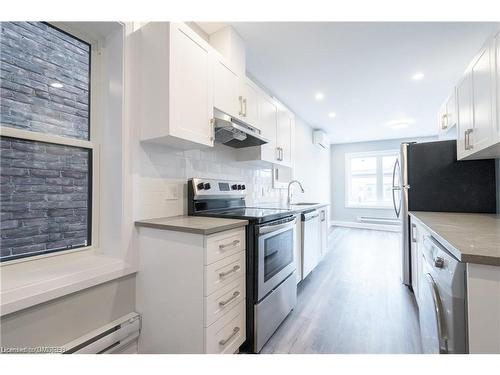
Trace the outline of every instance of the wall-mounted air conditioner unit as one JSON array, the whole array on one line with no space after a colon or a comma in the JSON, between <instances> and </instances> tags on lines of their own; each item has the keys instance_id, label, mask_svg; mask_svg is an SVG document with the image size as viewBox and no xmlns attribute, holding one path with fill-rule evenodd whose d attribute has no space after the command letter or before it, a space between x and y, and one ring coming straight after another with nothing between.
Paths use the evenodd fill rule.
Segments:
<instances>
[{"instance_id":1,"label":"wall-mounted air conditioner unit","mask_svg":"<svg viewBox=\"0 0 500 375\"><path fill-rule=\"evenodd\" d=\"M328 149L330 145L330 143L327 134L323 131L319 130L315 130L313 133L313 144L317 146L324 149Z\"/></svg>"}]
</instances>

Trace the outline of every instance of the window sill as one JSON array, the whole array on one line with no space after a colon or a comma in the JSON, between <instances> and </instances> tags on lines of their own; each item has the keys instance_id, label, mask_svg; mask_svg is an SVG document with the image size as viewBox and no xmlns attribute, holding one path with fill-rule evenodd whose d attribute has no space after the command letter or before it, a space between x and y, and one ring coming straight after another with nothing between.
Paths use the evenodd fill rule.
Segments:
<instances>
[{"instance_id":1,"label":"window sill","mask_svg":"<svg viewBox=\"0 0 500 375\"><path fill-rule=\"evenodd\" d=\"M69 294L109 281L135 273L137 269L120 259L102 255L98 255L89 251L83 251L70 254L2 266L0 270L1 285L0 298L0 315L2 316Z\"/></svg>"}]
</instances>

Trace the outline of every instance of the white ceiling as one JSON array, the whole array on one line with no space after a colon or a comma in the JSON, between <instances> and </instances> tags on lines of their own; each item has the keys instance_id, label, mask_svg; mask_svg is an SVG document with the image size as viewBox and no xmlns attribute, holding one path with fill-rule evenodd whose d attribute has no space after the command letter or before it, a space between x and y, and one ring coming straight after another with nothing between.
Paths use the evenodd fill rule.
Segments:
<instances>
[{"instance_id":1,"label":"white ceiling","mask_svg":"<svg viewBox=\"0 0 500 375\"><path fill-rule=\"evenodd\" d=\"M417 136L433 135L437 133L437 110L482 44L498 24L492 23L429 23L309 22L244 22L231 24L243 38L246 45L247 71L310 125L328 132L333 143L338 143ZM412 118L415 122L406 128L396 130L387 127L389 121ZM422 72L426 75L420 82L410 79L417 72ZM314 94L321 91L325 96L322 101L315 101ZM336 112L336 118L329 119L328 112Z\"/></svg>"}]
</instances>

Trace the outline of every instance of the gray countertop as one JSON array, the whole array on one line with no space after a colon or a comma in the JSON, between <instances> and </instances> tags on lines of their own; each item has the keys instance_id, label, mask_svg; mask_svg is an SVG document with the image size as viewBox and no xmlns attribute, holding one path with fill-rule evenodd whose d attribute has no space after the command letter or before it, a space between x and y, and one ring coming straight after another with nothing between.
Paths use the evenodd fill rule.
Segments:
<instances>
[{"instance_id":1,"label":"gray countertop","mask_svg":"<svg viewBox=\"0 0 500 375\"><path fill-rule=\"evenodd\" d=\"M462 262L500 266L500 215L490 214L459 213L427 212L411 211L410 214L424 225L442 245L446 247L456 258Z\"/></svg>"},{"instance_id":2,"label":"gray countertop","mask_svg":"<svg viewBox=\"0 0 500 375\"><path fill-rule=\"evenodd\" d=\"M279 204L272 204L264 205L269 208L284 209L289 209L297 213L303 212L303 211L321 208L327 206L328 206L328 204L320 203L312 205L303 205L291 204L290 206Z\"/></svg>"},{"instance_id":3,"label":"gray countertop","mask_svg":"<svg viewBox=\"0 0 500 375\"><path fill-rule=\"evenodd\" d=\"M158 218L137 221L135 222L136 226L175 231L191 233L204 235L208 235L232 229L246 226L249 222L246 220L242 220L218 218L193 216L176 216L172 217Z\"/></svg>"}]
</instances>

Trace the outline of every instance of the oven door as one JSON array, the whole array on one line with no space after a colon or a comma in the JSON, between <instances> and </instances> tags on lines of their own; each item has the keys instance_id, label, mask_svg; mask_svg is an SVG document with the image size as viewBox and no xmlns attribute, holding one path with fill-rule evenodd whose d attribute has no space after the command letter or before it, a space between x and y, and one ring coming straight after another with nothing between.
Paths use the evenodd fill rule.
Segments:
<instances>
[{"instance_id":1,"label":"oven door","mask_svg":"<svg viewBox=\"0 0 500 375\"><path fill-rule=\"evenodd\" d=\"M257 300L259 301L263 298L275 288L295 270L294 252L296 232L296 217L291 217L260 225L257 228L257 244L258 266L257 271L258 287Z\"/></svg>"}]
</instances>

